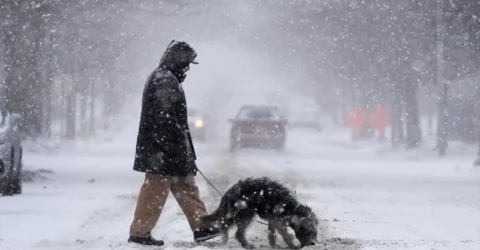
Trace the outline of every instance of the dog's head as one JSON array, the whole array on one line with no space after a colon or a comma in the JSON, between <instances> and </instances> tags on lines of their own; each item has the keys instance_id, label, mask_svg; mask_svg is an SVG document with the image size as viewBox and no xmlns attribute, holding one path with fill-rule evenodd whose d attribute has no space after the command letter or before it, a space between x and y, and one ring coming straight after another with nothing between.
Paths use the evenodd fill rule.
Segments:
<instances>
[{"instance_id":1,"label":"dog's head","mask_svg":"<svg viewBox=\"0 0 480 250\"><path fill-rule=\"evenodd\" d=\"M301 218L299 227L295 230L295 234L297 238L300 242L302 247L308 246L315 245L315 244L317 237L317 225L314 220L313 220L309 218Z\"/></svg>"},{"instance_id":2,"label":"dog's head","mask_svg":"<svg viewBox=\"0 0 480 250\"><path fill-rule=\"evenodd\" d=\"M305 206L303 211L300 216L294 216L292 220L292 229L294 230L296 238L298 239L302 247L310 246L315 245L317 238L317 232L318 220L316 216L310 208Z\"/></svg>"}]
</instances>

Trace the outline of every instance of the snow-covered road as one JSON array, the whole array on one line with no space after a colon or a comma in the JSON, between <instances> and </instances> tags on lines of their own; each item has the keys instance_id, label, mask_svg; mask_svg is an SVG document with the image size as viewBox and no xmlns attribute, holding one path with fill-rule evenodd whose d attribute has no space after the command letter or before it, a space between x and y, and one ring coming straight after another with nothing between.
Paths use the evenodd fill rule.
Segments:
<instances>
[{"instance_id":1,"label":"snow-covered road","mask_svg":"<svg viewBox=\"0 0 480 250\"><path fill-rule=\"evenodd\" d=\"M286 152L274 152L246 149L230 155L225 144L198 145L199 165L206 175L222 189L247 176L267 176L280 180L297 191L300 200L312 206L320 217L324 243L310 249L463 249L480 249L480 178L470 171L472 159L407 160L369 155L364 152L331 145L318 134L306 131L291 132ZM112 141L96 145L87 145L74 151L51 156L36 154L25 154L25 168L33 171L42 169L53 170L52 174L42 173L47 179L38 179L31 183L25 183L23 195L11 197L0 197L0 249L153 249L127 244L128 228L133 215L135 200L143 179L142 175L131 170L136 127L132 126ZM213 246L221 247L214 243L203 246L192 245L192 236L187 224L173 198L169 200L153 235L166 240L165 249L203 249ZM268 249L264 225L254 225L248 235L257 246ZM210 209L218 204L218 195L199 177L201 192ZM240 249L236 241L230 240L229 248Z\"/></svg>"}]
</instances>

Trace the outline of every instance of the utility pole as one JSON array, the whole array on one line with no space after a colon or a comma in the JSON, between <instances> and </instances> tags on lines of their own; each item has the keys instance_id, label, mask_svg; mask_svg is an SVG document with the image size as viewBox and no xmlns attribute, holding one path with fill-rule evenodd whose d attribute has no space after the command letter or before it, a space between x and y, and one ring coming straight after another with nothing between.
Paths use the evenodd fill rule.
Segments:
<instances>
[{"instance_id":1,"label":"utility pole","mask_svg":"<svg viewBox=\"0 0 480 250\"><path fill-rule=\"evenodd\" d=\"M443 18L444 0L437 0L438 7L436 17L436 63L437 61L436 70L436 77L435 82L437 87L440 89L438 106L439 105L438 115L437 130L437 149L440 156L444 156L448 145L447 143L448 135L447 137L448 121L448 88L447 83L444 78L445 77L444 60L444 40L445 28L443 22Z\"/></svg>"}]
</instances>

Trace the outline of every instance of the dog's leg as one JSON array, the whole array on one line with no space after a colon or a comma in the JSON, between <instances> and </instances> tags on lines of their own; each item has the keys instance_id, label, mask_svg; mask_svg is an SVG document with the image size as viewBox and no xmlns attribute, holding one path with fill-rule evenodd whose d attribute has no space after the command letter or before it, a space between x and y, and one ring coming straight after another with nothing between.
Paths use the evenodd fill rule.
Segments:
<instances>
[{"instance_id":1,"label":"dog's leg","mask_svg":"<svg viewBox=\"0 0 480 250\"><path fill-rule=\"evenodd\" d=\"M228 226L224 225L222 225L222 227L220 231L221 231L222 235L222 242L225 246L227 244L229 237L229 230Z\"/></svg>"},{"instance_id":2,"label":"dog's leg","mask_svg":"<svg viewBox=\"0 0 480 250\"><path fill-rule=\"evenodd\" d=\"M297 246L293 243L294 237L289 234L288 235L287 226L283 223L281 222L276 225L278 225L277 229L279 233L282 237L284 241L288 246L289 248L294 249L299 249L302 247Z\"/></svg>"},{"instance_id":3,"label":"dog's leg","mask_svg":"<svg viewBox=\"0 0 480 250\"><path fill-rule=\"evenodd\" d=\"M238 227L236 232L235 235L236 239L238 240L242 247L246 248L247 249L254 249L255 247L249 243L248 242L246 239L245 234L246 230L252 221L254 216L255 215L250 215L252 216L247 216L243 217L241 221L238 223Z\"/></svg>"},{"instance_id":4,"label":"dog's leg","mask_svg":"<svg viewBox=\"0 0 480 250\"><path fill-rule=\"evenodd\" d=\"M231 227L235 224L233 220L229 219L225 219L222 223L219 228L220 232L222 235L222 242L224 245L227 244L227 243L229 239L229 231Z\"/></svg>"},{"instance_id":5,"label":"dog's leg","mask_svg":"<svg viewBox=\"0 0 480 250\"><path fill-rule=\"evenodd\" d=\"M268 226L268 236L269 244L272 248L276 248L277 247L276 240L276 229L275 222L272 221L274 220L270 220Z\"/></svg>"}]
</instances>

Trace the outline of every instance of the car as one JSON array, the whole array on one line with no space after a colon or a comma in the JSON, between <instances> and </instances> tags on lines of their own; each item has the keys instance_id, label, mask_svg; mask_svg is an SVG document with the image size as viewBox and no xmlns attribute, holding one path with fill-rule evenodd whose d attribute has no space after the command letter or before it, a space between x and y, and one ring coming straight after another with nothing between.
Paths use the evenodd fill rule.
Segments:
<instances>
[{"instance_id":1,"label":"car","mask_svg":"<svg viewBox=\"0 0 480 250\"><path fill-rule=\"evenodd\" d=\"M231 124L230 135L230 151L232 152L239 148L246 147L257 147L269 149L275 149L279 150L284 149L286 142L286 128L287 122L281 110L277 106L261 105L243 105L239 110L235 118L229 120Z\"/></svg>"},{"instance_id":2,"label":"car","mask_svg":"<svg viewBox=\"0 0 480 250\"><path fill-rule=\"evenodd\" d=\"M22 117L18 114L6 111L1 113L3 113L0 123L0 195L7 195L22 194L22 182L21 178L22 168L22 137L19 128Z\"/></svg>"},{"instance_id":3,"label":"car","mask_svg":"<svg viewBox=\"0 0 480 250\"><path fill-rule=\"evenodd\" d=\"M207 137L207 129L210 124L210 120L209 118L205 113L198 109L194 108L189 108L188 111L188 119L190 131L193 140L206 141Z\"/></svg>"}]
</instances>

